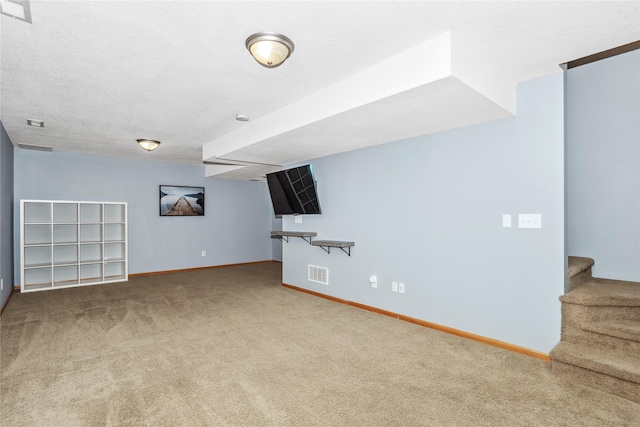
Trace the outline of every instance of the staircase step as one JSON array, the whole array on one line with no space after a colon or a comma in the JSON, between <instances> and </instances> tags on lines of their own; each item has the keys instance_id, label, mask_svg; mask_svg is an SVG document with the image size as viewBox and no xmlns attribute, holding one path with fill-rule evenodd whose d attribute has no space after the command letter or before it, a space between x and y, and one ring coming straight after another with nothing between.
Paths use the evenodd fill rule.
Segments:
<instances>
[{"instance_id":1,"label":"staircase step","mask_svg":"<svg viewBox=\"0 0 640 427\"><path fill-rule=\"evenodd\" d=\"M640 355L640 320L628 320L628 317L618 318L611 318L611 313L596 321L579 319L574 316L564 317L562 324L562 329L561 334L562 340L570 343L579 344L592 349L618 353L635 354ZM581 306L573 306L582 309L586 308L593 310L593 308ZM576 313L575 309L572 313Z\"/></svg>"},{"instance_id":2,"label":"staircase step","mask_svg":"<svg viewBox=\"0 0 640 427\"><path fill-rule=\"evenodd\" d=\"M568 256L568 277L570 278L590 268L594 265L594 260L590 258L582 257Z\"/></svg>"},{"instance_id":3,"label":"staircase step","mask_svg":"<svg viewBox=\"0 0 640 427\"><path fill-rule=\"evenodd\" d=\"M587 322L583 325L582 329L586 331L609 336L640 343L640 322L630 321L606 321L604 322Z\"/></svg>"},{"instance_id":4,"label":"staircase step","mask_svg":"<svg viewBox=\"0 0 640 427\"><path fill-rule=\"evenodd\" d=\"M568 287L569 291L573 290L584 283L592 279L592 267L594 264L594 260L590 258L569 256L568 259L568 267L567 271L568 275Z\"/></svg>"},{"instance_id":5,"label":"staircase step","mask_svg":"<svg viewBox=\"0 0 640 427\"><path fill-rule=\"evenodd\" d=\"M640 357L636 355L625 355L615 354L610 351L598 350L582 345L562 341L554 347L550 353L552 361L552 371L570 381L586 385L640 403Z\"/></svg>"},{"instance_id":6,"label":"staircase step","mask_svg":"<svg viewBox=\"0 0 640 427\"><path fill-rule=\"evenodd\" d=\"M573 365L635 383L640 387L640 355L623 355L617 354L604 350L597 350L587 346L562 341L554 347L550 354L551 360L556 360Z\"/></svg>"},{"instance_id":7,"label":"staircase step","mask_svg":"<svg viewBox=\"0 0 640 427\"><path fill-rule=\"evenodd\" d=\"M606 306L629 307L640 307L640 283L607 279L593 278L587 282L565 294L560 297L561 302L589 306Z\"/></svg>"}]
</instances>

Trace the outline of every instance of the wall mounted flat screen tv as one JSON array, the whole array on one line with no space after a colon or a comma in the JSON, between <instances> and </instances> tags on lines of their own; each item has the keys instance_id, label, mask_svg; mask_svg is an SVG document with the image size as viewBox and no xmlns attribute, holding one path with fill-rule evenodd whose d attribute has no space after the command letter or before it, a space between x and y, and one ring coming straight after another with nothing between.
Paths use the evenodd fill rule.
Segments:
<instances>
[{"instance_id":1,"label":"wall mounted flat screen tv","mask_svg":"<svg viewBox=\"0 0 640 427\"><path fill-rule=\"evenodd\" d=\"M306 214L320 214L321 212L317 194L315 182L310 164L298 167L267 174L266 176L275 215Z\"/></svg>"}]
</instances>

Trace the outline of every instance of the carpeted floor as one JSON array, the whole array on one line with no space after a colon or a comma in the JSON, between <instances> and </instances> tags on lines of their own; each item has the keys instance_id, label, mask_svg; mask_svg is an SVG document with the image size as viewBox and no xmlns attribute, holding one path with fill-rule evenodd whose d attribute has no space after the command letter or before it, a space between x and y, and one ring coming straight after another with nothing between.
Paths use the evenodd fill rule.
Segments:
<instances>
[{"instance_id":1,"label":"carpeted floor","mask_svg":"<svg viewBox=\"0 0 640 427\"><path fill-rule=\"evenodd\" d=\"M130 282L14 295L1 319L1 426L463 426L640 426L640 404L554 378L549 363L281 287L280 265L276 263L257 264L132 278Z\"/></svg>"}]
</instances>

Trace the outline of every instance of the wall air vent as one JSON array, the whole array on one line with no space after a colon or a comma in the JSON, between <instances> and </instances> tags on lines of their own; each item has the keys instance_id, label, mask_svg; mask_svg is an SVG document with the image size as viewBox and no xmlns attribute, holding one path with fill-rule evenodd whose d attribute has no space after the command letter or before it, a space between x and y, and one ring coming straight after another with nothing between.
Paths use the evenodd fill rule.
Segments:
<instances>
[{"instance_id":1,"label":"wall air vent","mask_svg":"<svg viewBox=\"0 0 640 427\"><path fill-rule=\"evenodd\" d=\"M308 280L314 282L326 285L328 285L328 278L329 274L327 268L312 265L308 265Z\"/></svg>"},{"instance_id":2,"label":"wall air vent","mask_svg":"<svg viewBox=\"0 0 640 427\"><path fill-rule=\"evenodd\" d=\"M0 13L7 16L24 21L25 22L32 23L31 13L30 6L30 0L0 0Z\"/></svg>"}]
</instances>

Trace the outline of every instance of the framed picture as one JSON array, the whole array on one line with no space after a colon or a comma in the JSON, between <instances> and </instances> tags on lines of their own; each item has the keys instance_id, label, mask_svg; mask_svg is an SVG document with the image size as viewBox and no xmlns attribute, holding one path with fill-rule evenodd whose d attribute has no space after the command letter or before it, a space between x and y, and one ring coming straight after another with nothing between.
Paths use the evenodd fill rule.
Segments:
<instances>
[{"instance_id":1,"label":"framed picture","mask_svg":"<svg viewBox=\"0 0 640 427\"><path fill-rule=\"evenodd\" d=\"M160 185L159 190L159 208L160 216L204 216L205 210L205 196L204 187L175 186L167 185Z\"/></svg>"}]
</instances>

